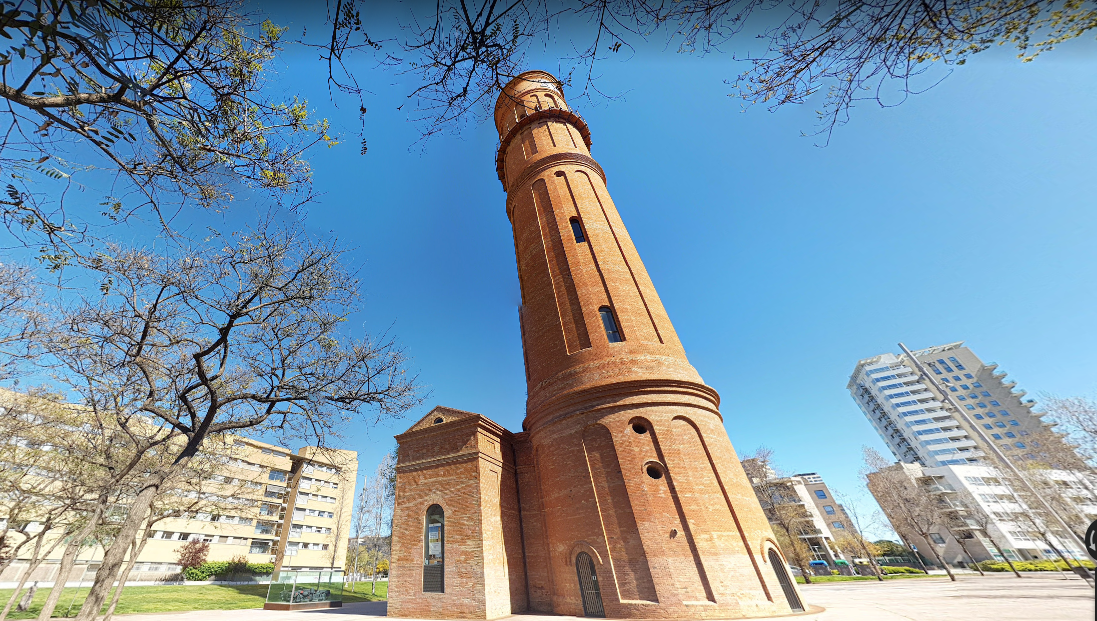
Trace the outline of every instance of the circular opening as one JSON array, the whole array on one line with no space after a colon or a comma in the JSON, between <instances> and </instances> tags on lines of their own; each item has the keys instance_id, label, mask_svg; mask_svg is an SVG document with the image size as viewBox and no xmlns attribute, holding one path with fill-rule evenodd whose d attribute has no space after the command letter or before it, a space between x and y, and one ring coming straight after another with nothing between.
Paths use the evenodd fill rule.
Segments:
<instances>
[{"instance_id":1,"label":"circular opening","mask_svg":"<svg viewBox=\"0 0 1097 621\"><path fill-rule=\"evenodd\" d=\"M678 530L676 529L671 529L670 534L670 538L676 538L678 534Z\"/></svg>"},{"instance_id":2,"label":"circular opening","mask_svg":"<svg viewBox=\"0 0 1097 621\"><path fill-rule=\"evenodd\" d=\"M656 465L653 464L646 467L646 472L649 477L653 479L661 479L663 475L662 470Z\"/></svg>"},{"instance_id":3,"label":"circular opening","mask_svg":"<svg viewBox=\"0 0 1097 621\"><path fill-rule=\"evenodd\" d=\"M644 434L648 431L646 427L642 424L637 422L632 425L633 431L638 434Z\"/></svg>"},{"instance_id":4,"label":"circular opening","mask_svg":"<svg viewBox=\"0 0 1097 621\"><path fill-rule=\"evenodd\" d=\"M444 418L440 417L434 419L433 424L440 424L444 422Z\"/></svg>"}]
</instances>

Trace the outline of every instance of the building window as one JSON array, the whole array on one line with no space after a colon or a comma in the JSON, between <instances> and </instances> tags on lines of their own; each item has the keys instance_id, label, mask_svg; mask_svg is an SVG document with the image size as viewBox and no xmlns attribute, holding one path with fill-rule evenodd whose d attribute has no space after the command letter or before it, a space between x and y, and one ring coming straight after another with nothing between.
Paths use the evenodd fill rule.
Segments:
<instances>
[{"instance_id":1,"label":"building window","mask_svg":"<svg viewBox=\"0 0 1097 621\"><path fill-rule=\"evenodd\" d=\"M623 338L618 328L612 309L607 306L599 308L599 311L608 341L611 343L623 342Z\"/></svg>"},{"instance_id":2,"label":"building window","mask_svg":"<svg viewBox=\"0 0 1097 621\"><path fill-rule=\"evenodd\" d=\"M987 423L986 423L983 425L985 429L993 429L993 427L991 424Z\"/></svg>"},{"instance_id":3,"label":"building window","mask_svg":"<svg viewBox=\"0 0 1097 621\"><path fill-rule=\"evenodd\" d=\"M981 414L978 414L978 413L974 415L974 418L978 420L983 420L984 418L985 417Z\"/></svg>"},{"instance_id":4,"label":"building window","mask_svg":"<svg viewBox=\"0 0 1097 621\"><path fill-rule=\"evenodd\" d=\"M937 545L945 545L945 540L940 534L936 533L928 533L933 543Z\"/></svg>"},{"instance_id":5,"label":"building window","mask_svg":"<svg viewBox=\"0 0 1097 621\"><path fill-rule=\"evenodd\" d=\"M969 373L965 373L964 376L967 379L974 379L974 377L973 375Z\"/></svg>"},{"instance_id":6,"label":"building window","mask_svg":"<svg viewBox=\"0 0 1097 621\"><path fill-rule=\"evenodd\" d=\"M444 510L436 504L427 508L424 536L423 592L444 593Z\"/></svg>"},{"instance_id":7,"label":"building window","mask_svg":"<svg viewBox=\"0 0 1097 621\"><path fill-rule=\"evenodd\" d=\"M948 372L953 372L953 369L942 359L938 359L937 362Z\"/></svg>"},{"instance_id":8,"label":"building window","mask_svg":"<svg viewBox=\"0 0 1097 621\"><path fill-rule=\"evenodd\" d=\"M586 240L582 226L578 218L571 218L570 222L572 230L576 243L584 243Z\"/></svg>"},{"instance_id":9,"label":"building window","mask_svg":"<svg viewBox=\"0 0 1097 621\"><path fill-rule=\"evenodd\" d=\"M1022 449L1026 448L1025 443L1019 441L1014 443L1014 446L1017 448Z\"/></svg>"},{"instance_id":10,"label":"building window","mask_svg":"<svg viewBox=\"0 0 1097 621\"><path fill-rule=\"evenodd\" d=\"M837 521L833 522L832 523L833 528L838 529L845 529L845 527L841 522Z\"/></svg>"},{"instance_id":11,"label":"building window","mask_svg":"<svg viewBox=\"0 0 1097 621\"><path fill-rule=\"evenodd\" d=\"M987 407L987 405L986 404L982 402L978 402L977 405L979 408L986 409Z\"/></svg>"},{"instance_id":12,"label":"building window","mask_svg":"<svg viewBox=\"0 0 1097 621\"><path fill-rule=\"evenodd\" d=\"M991 396L989 392L987 391L981 391L980 394L985 397L989 397Z\"/></svg>"},{"instance_id":13,"label":"building window","mask_svg":"<svg viewBox=\"0 0 1097 621\"><path fill-rule=\"evenodd\" d=\"M962 380L960 376L953 376L953 379L958 382Z\"/></svg>"},{"instance_id":14,"label":"building window","mask_svg":"<svg viewBox=\"0 0 1097 621\"><path fill-rule=\"evenodd\" d=\"M989 418L995 418L998 416L993 412L991 412L987 411L989 412L985 415Z\"/></svg>"},{"instance_id":15,"label":"building window","mask_svg":"<svg viewBox=\"0 0 1097 621\"><path fill-rule=\"evenodd\" d=\"M978 399L978 395L976 393L972 393L968 395L972 400Z\"/></svg>"},{"instance_id":16,"label":"building window","mask_svg":"<svg viewBox=\"0 0 1097 621\"><path fill-rule=\"evenodd\" d=\"M1006 432L1006 437L1011 438L1015 438L1017 437L1015 433L1011 431L1010 432Z\"/></svg>"},{"instance_id":17,"label":"building window","mask_svg":"<svg viewBox=\"0 0 1097 621\"><path fill-rule=\"evenodd\" d=\"M996 407L1000 406L1000 404L998 401L992 400L989 402L991 406L995 406Z\"/></svg>"},{"instance_id":18,"label":"building window","mask_svg":"<svg viewBox=\"0 0 1097 621\"><path fill-rule=\"evenodd\" d=\"M999 410L999 414L1004 417L1006 417L1010 416L1010 413L1008 411L1004 410Z\"/></svg>"},{"instance_id":19,"label":"building window","mask_svg":"<svg viewBox=\"0 0 1097 621\"><path fill-rule=\"evenodd\" d=\"M968 398L962 395L958 395L957 398L958 400L962 401L966 401L967 399Z\"/></svg>"},{"instance_id":20,"label":"building window","mask_svg":"<svg viewBox=\"0 0 1097 621\"><path fill-rule=\"evenodd\" d=\"M955 386L951 386L951 385L948 387L951 392L958 392L958 390Z\"/></svg>"},{"instance_id":21,"label":"building window","mask_svg":"<svg viewBox=\"0 0 1097 621\"><path fill-rule=\"evenodd\" d=\"M1006 427L1006 423L1002 421L997 421L995 424L995 426L999 428L1003 428Z\"/></svg>"},{"instance_id":22,"label":"building window","mask_svg":"<svg viewBox=\"0 0 1097 621\"><path fill-rule=\"evenodd\" d=\"M972 386L976 388L982 388L982 384L979 382L973 382Z\"/></svg>"},{"instance_id":23,"label":"building window","mask_svg":"<svg viewBox=\"0 0 1097 621\"><path fill-rule=\"evenodd\" d=\"M286 481L286 473L284 472L272 470L269 474L269 480L284 482Z\"/></svg>"},{"instance_id":24,"label":"building window","mask_svg":"<svg viewBox=\"0 0 1097 621\"><path fill-rule=\"evenodd\" d=\"M966 404L965 406L967 410L975 410L975 406L971 404Z\"/></svg>"},{"instance_id":25,"label":"building window","mask_svg":"<svg viewBox=\"0 0 1097 621\"><path fill-rule=\"evenodd\" d=\"M996 433L995 433L991 435L993 436L992 437L997 440L1001 440L1003 439L1001 435Z\"/></svg>"},{"instance_id":26,"label":"building window","mask_svg":"<svg viewBox=\"0 0 1097 621\"><path fill-rule=\"evenodd\" d=\"M817 498L820 499L827 499L827 497L826 493L822 490L815 490L814 492Z\"/></svg>"},{"instance_id":27,"label":"building window","mask_svg":"<svg viewBox=\"0 0 1097 621\"><path fill-rule=\"evenodd\" d=\"M1019 422L1016 420L1010 420L1009 423L1012 426L1019 426Z\"/></svg>"},{"instance_id":28,"label":"building window","mask_svg":"<svg viewBox=\"0 0 1097 621\"><path fill-rule=\"evenodd\" d=\"M826 514L829 515L834 515L837 513L832 505L825 505L823 508Z\"/></svg>"},{"instance_id":29,"label":"building window","mask_svg":"<svg viewBox=\"0 0 1097 621\"><path fill-rule=\"evenodd\" d=\"M964 390L969 390L970 388L971 387L967 384L961 384L960 387L961 388Z\"/></svg>"},{"instance_id":30,"label":"building window","mask_svg":"<svg viewBox=\"0 0 1097 621\"><path fill-rule=\"evenodd\" d=\"M269 554L270 552L271 542L262 540L252 540L249 550L249 554Z\"/></svg>"}]
</instances>

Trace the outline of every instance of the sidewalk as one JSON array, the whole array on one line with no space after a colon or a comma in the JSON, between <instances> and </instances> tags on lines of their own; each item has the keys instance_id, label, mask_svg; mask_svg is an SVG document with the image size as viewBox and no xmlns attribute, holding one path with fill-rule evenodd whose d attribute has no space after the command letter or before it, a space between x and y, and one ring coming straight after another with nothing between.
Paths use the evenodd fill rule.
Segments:
<instances>
[{"instance_id":1,"label":"sidewalk","mask_svg":"<svg viewBox=\"0 0 1097 621\"><path fill-rule=\"evenodd\" d=\"M1086 621L1094 618L1094 592L1081 579L1029 574L1019 579L1010 574L981 576L975 574L959 576L955 584L946 578L928 578L880 582L872 581L827 583L800 586L801 592L808 605L824 607L826 611L783 618L792 621L933 621L949 619L968 621ZM385 616L387 602L364 602L333 609L291 612L264 611L260 609L129 615L118 617L126 621L322 621L328 615L349 615L365 619ZM511 621L579 621L574 617L523 614L511 617Z\"/></svg>"}]
</instances>

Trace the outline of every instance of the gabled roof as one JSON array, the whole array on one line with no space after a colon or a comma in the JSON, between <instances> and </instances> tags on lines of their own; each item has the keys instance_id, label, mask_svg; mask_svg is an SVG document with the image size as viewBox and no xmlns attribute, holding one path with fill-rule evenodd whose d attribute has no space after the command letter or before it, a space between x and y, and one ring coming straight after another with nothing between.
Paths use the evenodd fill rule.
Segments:
<instances>
[{"instance_id":1,"label":"gabled roof","mask_svg":"<svg viewBox=\"0 0 1097 621\"><path fill-rule=\"evenodd\" d=\"M472 417L476 417L481 415L474 413L441 406L436 406L426 415L404 432L405 434L427 428L437 423L437 419L441 418L443 422L447 423L456 420Z\"/></svg>"}]
</instances>

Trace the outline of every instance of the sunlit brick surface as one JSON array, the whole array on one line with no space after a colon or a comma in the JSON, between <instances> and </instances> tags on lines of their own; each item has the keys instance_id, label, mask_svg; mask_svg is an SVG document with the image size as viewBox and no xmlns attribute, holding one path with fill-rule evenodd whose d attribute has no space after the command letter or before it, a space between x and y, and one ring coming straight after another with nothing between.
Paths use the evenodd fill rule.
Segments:
<instances>
[{"instance_id":1,"label":"sunlit brick surface","mask_svg":"<svg viewBox=\"0 0 1097 621\"><path fill-rule=\"evenodd\" d=\"M566 104L560 84L546 72L526 72L511 82L500 97L494 116L501 140L497 171L507 193L506 212L513 226L523 304L520 313L528 392L524 432L513 435L482 416L439 407L401 436L389 614L398 617L440 618L453 617L494 618L523 610L584 615L575 557L585 551L594 560L602 603L610 618L730 618L787 614L791 612L766 553L775 540L722 425L718 396L692 368L606 187L605 174L590 154L590 130ZM423 593L424 518L430 504L446 509L445 593Z\"/></svg>"}]
</instances>

